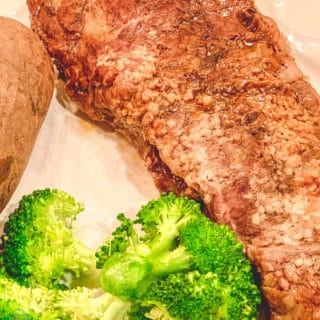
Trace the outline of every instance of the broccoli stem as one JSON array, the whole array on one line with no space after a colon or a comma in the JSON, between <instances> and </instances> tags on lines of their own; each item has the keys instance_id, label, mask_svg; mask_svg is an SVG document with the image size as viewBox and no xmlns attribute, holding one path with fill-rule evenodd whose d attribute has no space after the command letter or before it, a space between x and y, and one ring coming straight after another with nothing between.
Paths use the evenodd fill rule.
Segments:
<instances>
[{"instance_id":1,"label":"broccoli stem","mask_svg":"<svg viewBox=\"0 0 320 320\"><path fill-rule=\"evenodd\" d=\"M101 320L124 320L127 313L130 308L131 304L127 302L128 303L126 303L119 299L115 299L110 305L105 312L103 318L102 316Z\"/></svg>"},{"instance_id":2,"label":"broccoli stem","mask_svg":"<svg viewBox=\"0 0 320 320\"><path fill-rule=\"evenodd\" d=\"M160 256L153 257L150 262L151 262L153 266L152 273L158 277L164 276L168 274L185 270L189 269L191 266L191 262L192 256L186 251L185 247L181 246L172 251L168 251Z\"/></svg>"},{"instance_id":3,"label":"broccoli stem","mask_svg":"<svg viewBox=\"0 0 320 320\"><path fill-rule=\"evenodd\" d=\"M148 256L140 256L129 252L116 253L107 260L103 267L101 275L101 284L104 289L105 290L117 296L128 299L139 297L144 294L152 282L157 280L162 277L172 273L189 269L191 266L191 256L182 246L170 251L166 252L159 256L153 254Z\"/></svg>"},{"instance_id":4,"label":"broccoli stem","mask_svg":"<svg viewBox=\"0 0 320 320\"><path fill-rule=\"evenodd\" d=\"M79 241L75 241L74 246L76 254L80 256L81 260L80 269L78 264L74 265L69 263L73 260L68 257L68 254L65 255L65 269L71 272L72 276L71 277L71 281L68 286L70 288L74 288L78 286L83 286L89 288L98 288L100 285L100 270L96 268L96 262L97 260L94 251ZM74 254L72 251L70 254Z\"/></svg>"}]
</instances>

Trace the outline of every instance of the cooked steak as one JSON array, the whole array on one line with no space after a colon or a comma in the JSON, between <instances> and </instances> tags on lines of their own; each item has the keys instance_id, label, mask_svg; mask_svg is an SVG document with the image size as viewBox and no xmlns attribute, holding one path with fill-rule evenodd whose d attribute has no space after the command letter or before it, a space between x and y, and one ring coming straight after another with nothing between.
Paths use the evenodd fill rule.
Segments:
<instances>
[{"instance_id":1,"label":"cooked steak","mask_svg":"<svg viewBox=\"0 0 320 320\"><path fill-rule=\"evenodd\" d=\"M262 289L270 306L272 319L320 319L320 125L320 98L292 59L288 44L273 21L259 13L252 0L197 1L177 0L28 0L33 29L39 34L55 62L61 79L65 81L66 94L77 104L80 110L92 119L110 124L129 139L138 149L161 191L173 191L177 194L190 196L202 202L204 210L217 222L228 224L244 244L248 255L260 274Z\"/></svg>"}]
</instances>

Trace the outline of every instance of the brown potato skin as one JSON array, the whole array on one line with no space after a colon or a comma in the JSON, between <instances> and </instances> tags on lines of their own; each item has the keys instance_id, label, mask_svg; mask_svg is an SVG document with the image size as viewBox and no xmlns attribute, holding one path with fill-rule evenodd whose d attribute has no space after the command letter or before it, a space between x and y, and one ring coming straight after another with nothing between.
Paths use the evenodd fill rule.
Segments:
<instances>
[{"instance_id":1,"label":"brown potato skin","mask_svg":"<svg viewBox=\"0 0 320 320\"><path fill-rule=\"evenodd\" d=\"M54 83L54 76L51 61L43 45L38 38L30 29L19 22L7 17L0 17L0 110L0 212L1 212L14 192L25 169L31 154L37 136L40 128L47 113L52 98Z\"/></svg>"}]
</instances>

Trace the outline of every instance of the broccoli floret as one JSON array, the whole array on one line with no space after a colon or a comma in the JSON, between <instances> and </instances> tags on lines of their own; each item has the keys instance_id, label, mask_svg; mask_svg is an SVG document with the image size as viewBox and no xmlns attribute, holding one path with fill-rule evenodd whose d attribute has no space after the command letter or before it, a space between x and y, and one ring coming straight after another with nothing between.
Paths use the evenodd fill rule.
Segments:
<instances>
[{"instance_id":1,"label":"broccoli floret","mask_svg":"<svg viewBox=\"0 0 320 320\"><path fill-rule=\"evenodd\" d=\"M27 311L27 312L23 310L23 306L19 304L14 300L0 300L0 319L5 320L27 320L25 319L32 320L39 320L43 319L39 313L38 314L36 313L32 310Z\"/></svg>"},{"instance_id":2,"label":"broccoli floret","mask_svg":"<svg viewBox=\"0 0 320 320\"><path fill-rule=\"evenodd\" d=\"M151 201L138 212L136 220L131 220L123 214L118 215L120 225L112 234L96 254L73 235L72 223L84 207L63 191L46 189L36 191L22 198L17 209L11 214L4 227L4 232L1 238L0 273L0 313L5 319L92 320L143 320L147 319L160 320L187 320L197 318L205 320L254 320L257 316L257 306L260 301L260 293L254 281L251 266L243 252L243 245L237 241L236 234L227 227L216 224L203 215L197 202L171 194L162 194L159 199ZM98 288L98 276L102 288ZM78 286L82 283L89 287ZM97 273L96 262L100 272Z\"/></svg>"},{"instance_id":3,"label":"broccoli floret","mask_svg":"<svg viewBox=\"0 0 320 320\"><path fill-rule=\"evenodd\" d=\"M41 315L36 313L32 310L27 311L27 312L23 310L23 306L19 304L14 300L0 300L0 319L5 320L24 320L28 319L33 320L42 320Z\"/></svg>"},{"instance_id":4,"label":"broccoli floret","mask_svg":"<svg viewBox=\"0 0 320 320\"><path fill-rule=\"evenodd\" d=\"M54 189L35 190L32 194L23 196L18 207L10 216L4 226L4 230L1 240L1 248L5 267L8 274L20 284L25 286L36 287L40 285L49 288L70 288L75 280L82 278L88 286L94 287L99 285L96 264L96 259L94 251L88 248L73 235L72 223L83 209L83 205L65 192Z\"/></svg>"},{"instance_id":5,"label":"broccoli floret","mask_svg":"<svg viewBox=\"0 0 320 320\"><path fill-rule=\"evenodd\" d=\"M60 290L58 296L55 306L61 313L65 317L69 317L70 319L83 320L123 320L125 315L130 307L131 303L122 301L122 300L110 294L98 289L90 289L83 287L79 287L71 290Z\"/></svg>"},{"instance_id":6,"label":"broccoli floret","mask_svg":"<svg viewBox=\"0 0 320 320\"><path fill-rule=\"evenodd\" d=\"M44 320L67 319L61 317L61 313L53 307L56 299L56 292L44 287L28 288L19 284L8 276L2 269L0 275L0 319L12 319L23 320L27 319L34 320Z\"/></svg>"},{"instance_id":7,"label":"broccoli floret","mask_svg":"<svg viewBox=\"0 0 320 320\"><path fill-rule=\"evenodd\" d=\"M128 317L132 320L137 319L163 319L164 317L168 319L182 319L186 320L197 319L212 319L249 320L256 319L257 315L257 306L260 302L259 293L255 285L250 281L246 284L246 288L245 292L241 292L243 280L237 279L231 282L225 282L219 274L211 272L202 274L197 270L195 271L174 273L152 285L140 301L137 301L131 310L142 308L145 310L143 316L137 317Z\"/></svg>"},{"instance_id":8,"label":"broccoli floret","mask_svg":"<svg viewBox=\"0 0 320 320\"><path fill-rule=\"evenodd\" d=\"M130 244L130 243L139 244L139 237L134 227L134 222L130 219L126 217L122 212L117 217L118 221L121 223L120 226L115 229L112 233L112 237L109 237L101 247L100 251L96 252L96 256L98 259L96 264L97 268L101 269L108 258L113 254L119 252L125 252Z\"/></svg>"},{"instance_id":9,"label":"broccoli floret","mask_svg":"<svg viewBox=\"0 0 320 320\"><path fill-rule=\"evenodd\" d=\"M254 281L251 266L243 252L243 245L237 241L236 234L226 226L215 224L202 214L199 204L192 200L176 196L172 194L162 194L158 200L152 200L138 212L136 221L132 221L121 214L119 218L121 224L96 254L99 259L98 267L102 268L101 279L101 285L107 291L115 295L134 302L129 312L129 318L133 320L140 319L226 319L230 320L245 319L255 319L257 315L257 306L260 300L260 293ZM138 232L140 227L142 234Z\"/></svg>"},{"instance_id":10,"label":"broccoli floret","mask_svg":"<svg viewBox=\"0 0 320 320\"><path fill-rule=\"evenodd\" d=\"M20 320L107 320L118 320L123 319L127 311L130 307L130 303L122 301L118 298L108 293L103 292L101 289L91 289L84 287L78 287L70 290L50 289L39 286L35 288L27 287L19 284L14 280L2 269L0 271L0 319L7 320L11 319Z\"/></svg>"},{"instance_id":11,"label":"broccoli floret","mask_svg":"<svg viewBox=\"0 0 320 320\"><path fill-rule=\"evenodd\" d=\"M198 204L185 198L162 194L158 200L152 200L138 212L136 221L132 221L121 214L117 217L122 223L113 233L112 238L107 240L97 253L99 260L98 266L102 266L101 281L101 285L105 290L123 298L135 298L141 296L147 288L149 284L160 277L170 273L190 268L192 264L191 254L187 252L185 247L179 244L179 236L181 228L193 219L196 219L202 215ZM138 224L140 225L144 234L139 237L138 232L134 226Z\"/></svg>"}]
</instances>

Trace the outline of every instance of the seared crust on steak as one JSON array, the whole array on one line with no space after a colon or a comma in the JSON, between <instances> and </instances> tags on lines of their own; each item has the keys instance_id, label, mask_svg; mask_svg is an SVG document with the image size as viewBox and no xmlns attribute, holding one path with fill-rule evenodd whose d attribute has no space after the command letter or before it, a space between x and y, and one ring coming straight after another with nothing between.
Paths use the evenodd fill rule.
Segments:
<instances>
[{"instance_id":1,"label":"seared crust on steak","mask_svg":"<svg viewBox=\"0 0 320 320\"><path fill-rule=\"evenodd\" d=\"M90 118L113 125L115 129L123 133L139 150L160 189L190 196L202 201L204 207L213 219L231 226L245 245L247 254L261 275L262 288L270 306L272 319L320 319L320 157L319 96L299 70L290 54L289 46L273 21L257 12L253 1L245 0L206 1L168 0L27 0L32 17L32 26L42 39L56 63L61 78L65 81L67 94Z\"/></svg>"}]
</instances>

